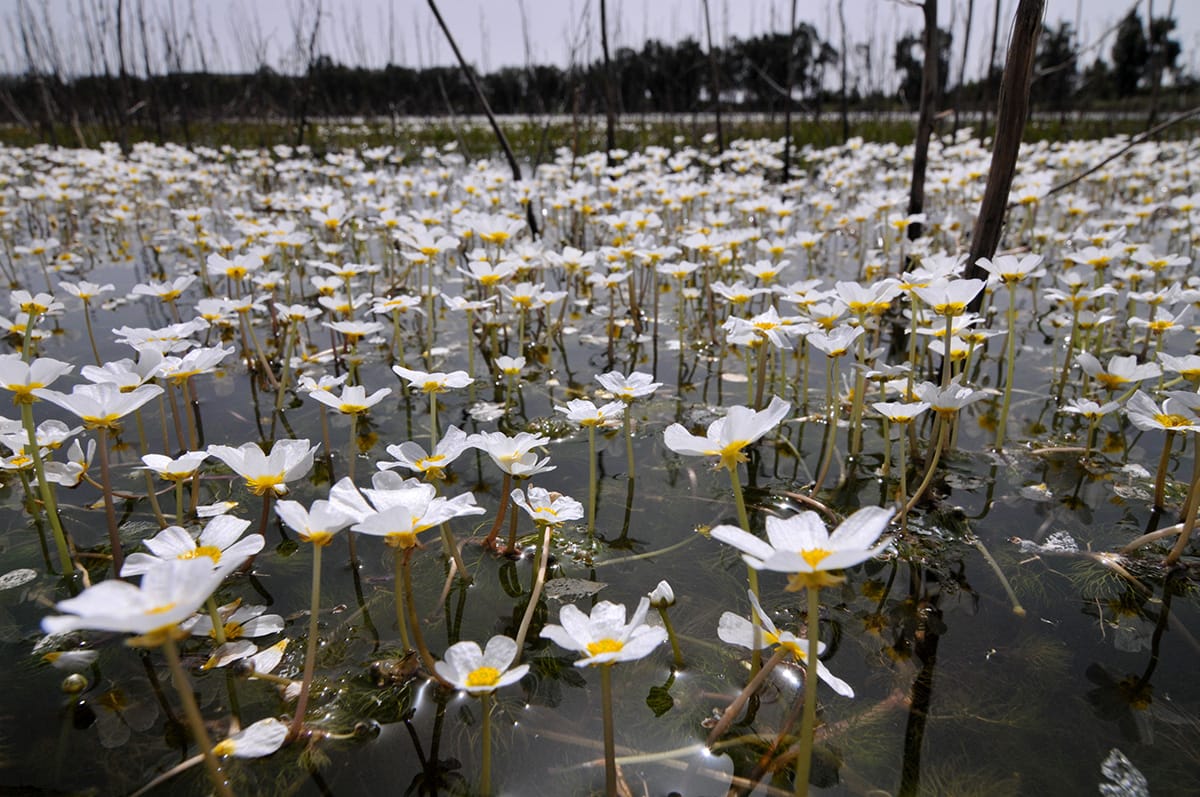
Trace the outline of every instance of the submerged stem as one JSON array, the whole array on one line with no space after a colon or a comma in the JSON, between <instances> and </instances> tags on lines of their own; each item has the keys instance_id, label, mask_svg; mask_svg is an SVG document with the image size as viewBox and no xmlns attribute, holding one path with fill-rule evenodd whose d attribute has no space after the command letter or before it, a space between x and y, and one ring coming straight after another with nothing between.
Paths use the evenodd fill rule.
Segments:
<instances>
[{"instance_id":1,"label":"submerged stem","mask_svg":"<svg viewBox=\"0 0 1200 797\"><path fill-rule=\"evenodd\" d=\"M168 638L163 644L162 648L170 668L174 685L184 709L185 716L194 741L201 749L209 778L216 793L221 797L233 797L233 793L221 772L217 758L213 751L213 747L204 726L203 718L196 703L191 686L181 663L177 646L173 639Z\"/></svg>"},{"instance_id":2,"label":"submerged stem","mask_svg":"<svg viewBox=\"0 0 1200 797\"><path fill-rule=\"evenodd\" d=\"M808 795L816 717L817 675L819 639L819 588L810 585L807 589L807 653L805 658L804 702L800 738L801 747L796 760L796 772L794 784L794 794L798 797Z\"/></svg>"},{"instance_id":3,"label":"submerged stem","mask_svg":"<svg viewBox=\"0 0 1200 797\"><path fill-rule=\"evenodd\" d=\"M307 646L299 697L288 735L291 740L297 738L301 732L307 707L315 666L315 660L318 644L320 597L322 544L314 544L311 595L312 599L309 622Z\"/></svg>"}]
</instances>

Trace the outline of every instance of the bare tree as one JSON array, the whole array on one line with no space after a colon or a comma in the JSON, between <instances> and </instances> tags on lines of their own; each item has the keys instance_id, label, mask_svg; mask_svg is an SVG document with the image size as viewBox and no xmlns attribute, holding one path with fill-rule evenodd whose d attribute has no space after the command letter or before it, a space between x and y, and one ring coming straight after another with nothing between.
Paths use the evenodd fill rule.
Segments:
<instances>
[{"instance_id":1,"label":"bare tree","mask_svg":"<svg viewBox=\"0 0 1200 797\"><path fill-rule=\"evenodd\" d=\"M155 70L151 63L151 46L147 28L145 9L145 0L139 0L137 7L137 19L142 52L143 67L146 87L150 97L145 101L149 106L157 142L161 145L165 139L165 134L161 112L157 75Z\"/></svg>"},{"instance_id":2,"label":"bare tree","mask_svg":"<svg viewBox=\"0 0 1200 797\"><path fill-rule=\"evenodd\" d=\"M426 0L437 22L452 50L464 74L481 104L511 168L514 181L519 182L523 179L519 164L506 137L501 129L473 71L463 56L436 4L435 0ZM540 234L533 211L533 202L525 203L526 217L531 233L535 238Z\"/></svg>"},{"instance_id":3,"label":"bare tree","mask_svg":"<svg viewBox=\"0 0 1200 797\"><path fill-rule=\"evenodd\" d=\"M997 125L988 177L978 216L973 229L966 276L973 278L984 276L985 272L977 263L979 258L994 256L1000 241L1007 204L1028 112L1030 88L1038 40L1045 8L1045 0L1019 0L1001 84L997 115ZM977 312L981 296L973 302L972 310Z\"/></svg>"},{"instance_id":4,"label":"bare tree","mask_svg":"<svg viewBox=\"0 0 1200 797\"><path fill-rule=\"evenodd\" d=\"M790 178L790 166L793 141L792 132L792 107L795 73L794 57L797 5L797 0L791 0L789 23L788 46L786 57L786 94L784 102L785 147L782 179L786 183Z\"/></svg>"},{"instance_id":5,"label":"bare tree","mask_svg":"<svg viewBox=\"0 0 1200 797\"><path fill-rule=\"evenodd\" d=\"M837 9L840 27L840 110L842 130L842 140L844 145L850 137L850 131L848 107L847 80L847 60L848 56L847 33L845 17L844 0L838 0Z\"/></svg>"},{"instance_id":6,"label":"bare tree","mask_svg":"<svg viewBox=\"0 0 1200 797\"><path fill-rule=\"evenodd\" d=\"M925 191L924 187L930 140L933 132L939 92L938 47L939 40L937 0L924 0L922 7L924 15L924 29L923 33L924 55L917 135L914 144L913 171L907 212L911 215L922 213L924 206ZM921 235L923 225L918 223L909 225L909 237L914 240Z\"/></svg>"},{"instance_id":7,"label":"bare tree","mask_svg":"<svg viewBox=\"0 0 1200 797\"><path fill-rule=\"evenodd\" d=\"M992 101L991 98L992 94L991 90L996 66L996 56L998 45L998 38L1001 16L1001 9L1003 0L994 0L994 15L986 74L983 81L984 89L980 135L981 141L986 137L988 126L988 116Z\"/></svg>"},{"instance_id":8,"label":"bare tree","mask_svg":"<svg viewBox=\"0 0 1200 797\"><path fill-rule=\"evenodd\" d=\"M606 0L599 0L599 6L603 63L604 89L604 101L606 120L606 143L607 165L611 167L613 163L612 151L616 148L615 133L617 114L616 103L616 89L613 77L609 50L608 37L607 4Z\"/></svg>"},{"instance_id":9,"label":"bare tree","mask_svg":"<svg viewBox=\"0 0 1200 797\"><path fill-rule=\"evenodd\" d=\"M304 21L308 7L307 0L302 0L292 18L295 53L304 70L300 95L296 108L296 147L303 146L311 102L313 77L318 58L318 43L323 15L322 0L313 0L311 29L305 30Z\"/></svg>"},{"instance_id":10,"label":"bare tree","mask_svg":"<svg viewBox=\"0 0 1200 797\"><path fill-rule=\"evenodd\" d=\"M719 75L719 71L713 44L709 4L709 0L702 0L707 41L707 46L710 69L710 82L714 105L717 142L717 152L724 151L724 140L722 126L722 114L721 89ZM728 23L728 15L726 14L725 22Z\"/></svg>"},{"instance_id":11,"label":"bare tree","mask_svg":"<svg viewBox=\"0 0 1200 797\"><path fill-rule=\"evenodd\" d=\"M956 134L959 128L960 108L960 99L962 87L965 80L965 73L968 56L969 46L971 39L975 0L967 0L967 11L963 36L963 47L959 67L957 80L954 89L951 103L954 108L952 133Z\"/></svg>"},{"instance_id":12,"label":"bare tree","mask_svg":"<svg viewBox=\"0 0 1200 797\"><path fill-rule=\"evenodd\" d=\"M115 28L118 69L117 102L116 114L118 129L118 142L124 154L128 154L131 148L129 132L129 122L130 102L129 79L125 55L124 14L124 0L116 0L115 7Z\"/></svg>"}]
</instances>

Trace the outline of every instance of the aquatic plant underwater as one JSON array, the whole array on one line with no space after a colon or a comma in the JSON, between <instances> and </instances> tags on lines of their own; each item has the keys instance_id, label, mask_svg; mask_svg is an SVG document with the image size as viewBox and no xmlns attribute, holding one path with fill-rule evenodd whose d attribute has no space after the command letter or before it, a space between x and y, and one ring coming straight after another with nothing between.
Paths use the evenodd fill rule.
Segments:
<instances>
[{"instance_id":1,"label":"aquatic plant underwater","mask_svg":"<svg viewBox=\"0 0 1200 797\"><path fill-rule=\"evenodd\" d=\"M1122 145L1114 140L1031 145L1023 155L1003 250L970 279L963 252L989 153L964 135L935 148L926 214L904 215L905 149L861 142L805 153L805 171L779 184L779 142L743 141L716 155L686 147L559 158L522 184L447 147L412 157L390 148L328 153L137 146L133 152L0 149L0 267L11 288L0 380L15 417L2 419L0 642L11 671L0 748L5 781L45 790L375 793L383 780L406 793L901 793L1045 793L1156 785L1176 793L1197 781L1196 560L1190 543L1200 505L1200 361L1190 315L1200 299L1192 258L1199 201L1189 142L1140 144L1108 167L1059 187Z\"/></svg>"}]
</instances>

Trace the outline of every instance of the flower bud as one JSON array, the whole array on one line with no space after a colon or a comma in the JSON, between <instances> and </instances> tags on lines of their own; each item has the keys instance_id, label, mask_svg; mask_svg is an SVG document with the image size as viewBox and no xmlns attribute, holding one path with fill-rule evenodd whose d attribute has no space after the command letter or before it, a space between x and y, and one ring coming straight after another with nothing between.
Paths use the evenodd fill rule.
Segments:
<instances>
[{"instance_id":1,"label":"flower bud","mask_svg":"<svg viewBox=\"0 0 1200 797\"><path fill-rule=\"evenodd\" d=\"M672 588L666 580L662 580L658 584L649 594L650 604L657 609L664 609L674 605L675 601L675 596Z\"/></svg>"}]
</instances>

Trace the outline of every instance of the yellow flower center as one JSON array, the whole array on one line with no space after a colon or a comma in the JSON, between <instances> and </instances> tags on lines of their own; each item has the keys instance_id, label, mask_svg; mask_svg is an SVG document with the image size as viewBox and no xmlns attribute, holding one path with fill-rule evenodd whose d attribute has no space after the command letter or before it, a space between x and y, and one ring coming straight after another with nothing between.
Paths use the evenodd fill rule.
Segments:
<instances>
[{"instance_id":1,"label":"yellow flower center","mask_svg":"<svg viewBox=\"0 0 1200 797\"><path fill-rule=\"evenodd\" d=\"M284 479L282 474L269 474L259 476L247 477L246 482L248 488L256 495L261 496L265 495L268 491L278 494L285 494L287 489L283 487Z\"/></svg>"},{"instance_id":2,"label":"yellow flower center","mask_svg":"<svg viewBox=\"0 0 1200 797\"><path fill-rule=\"evenodd\" d=\"M607 653L615 653L621 651L625 645L622 641L610 638L606 638L588 643L586 649L590 655L595 656Z\"/></svg>"},{"instance_id":3,"label":"yellow flower center","mask_svg":"<svg viewBox=\"0 0 1200 797\"><path fill-rule=\"evenodd\" d=\"M239 639L243 636L244 629L241 623L230 621L223 625L224 638L228 641ZM215 633L210 632L210 636L215 637Z\"/></svg>"},{"instance_id":4,"label":"yellow flower center","mask_svg":"<svg viewBox=\"0 0 1200 797\"><path fill-rule=\"evenodd\" d=\"M192 550L178 555L177 559L194 559L206 556L212 559L214 564L219 564L221 557L221 550L215 546L207 545L203 545Z\"/></svg>"},{"instance_id":5,"label":"yellow flower center","mask_svg":"<svg viewBox=\"0 0 1200 797\"><path fill-rule=\"evenodd\" d=\"M32 390L44 387L44 383L36 383L32 382L27 384L12 384L5 386L14 393L13 400L13 404L30 404L34 402L35 398L32 394Z\"/></svg>"},{"instance_id":6,"label":"yellow flower center","mask_svg":"<svg viewBox=\"0 0 1200 797\"><path fill-rule=\"evenodd\" d=\"M799 552L801 556L814 570L819 569L819 564L833 552L820 548L804 549Z\"/></svg>"},{"instance_id":7,"label":"yellow flower center","mask_svg":"<svg viewBox=\"0 0 1200 797\"><path fill-rule=\"evenodd\" d=\"M328 531L311 531L307 533L299 535L303 541L309 542L314 545L323 547L329 545L332 541L333 537L333 533Z\"/></svg>"},{"instance_id":8,"label":"yellow flower center","mask_svg":"<svg viewBox=\"0 0 1200 797\"><path fill-rule=\"evenodd\" d=\"M1177 414L1160 414L1154 415L1154 419L1166 428L1170 429L1186 427L1192 424L1192 421L1185 417Z\"/></svg>"},{"instance_id":9,"label":"yellow flower center","mask_svg":"<svg viewBox=\"0 0 1200 797\"><path fill-rule=\"evenodd\" d=\"M467 686L474 687L486 687L495 686L498 682L501 674L497 669L487 666L477 668L467 675L466 680Z\"/></svg>"},{"instance_id":10,"label":"yellow flower center","mask_svg":"<svg viewBox=\"0 0 1200 797\"><path fill-rule=\"evenodd\" d=\"M748 457L742 450L751 442L746 440L738 440L730 443L725 446L718 452L722 466L731 470L735 468L738 463L747 461Z\"/></svg>"},{"instance_id":11,"label":"yellow flower center","mask_svg":"<svg viewBox=\"0 0 1200 797\"><path fill-rule=\"evenodd\" d=\"M416 542L416 531L406 531L404 532L394 532L384 535L384 540L386 544L392 547L400 549L406 549L415 546Z\"/></svg>"}]
</instances>

